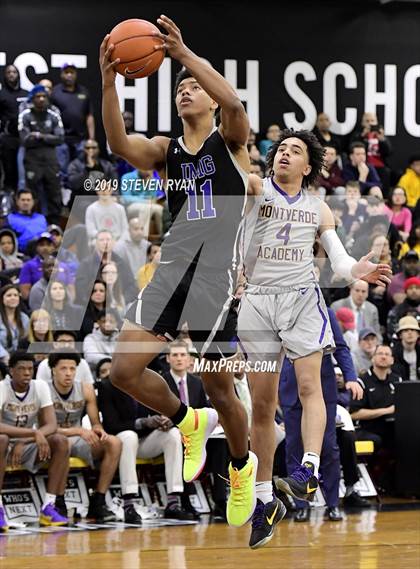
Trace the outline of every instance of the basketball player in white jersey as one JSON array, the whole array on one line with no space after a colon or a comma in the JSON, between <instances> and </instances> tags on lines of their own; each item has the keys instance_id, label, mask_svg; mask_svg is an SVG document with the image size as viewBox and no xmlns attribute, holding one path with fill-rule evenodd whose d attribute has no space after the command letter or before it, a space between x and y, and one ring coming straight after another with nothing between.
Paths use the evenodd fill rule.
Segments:
<instances>
[{"instance_id":1,"label":"basketball player in white jersey","mask_svg":"<svg viewBox=\"0 0 420 569\"><path fill-rule=\"evenodd\" d=\"M373 252L357 261L348 255L336 233L333 215L327 204L303 189L316 180L323 165L324 150L313 134L308 131L286 131L271 148L266 161L272 175L263 180L257 176L250 174L249 191L253 205L249 204L244 231L244 272L247 282L239 313L238 334L251 365L261 359L279 362L275 373L248 373L253 403L253 419L251 433L251 447L259 459L257 478L257 506L254 513L250 544L252 548L261 547L271 539L275 524L283 517L282 504L273 496L272 473L275 442L273 422L278 396L278 383L282 360L285 354L294 363L300 399L303 407L302 432L304 451L302 466L289 477L278 481L278 488L300 499L312 500L318 485L319 460L326 420L325 406L322 393L320 373L323 351L335 349L325 303L314 275L313 248L317 234L329 258L334 272L349 282L358 279L384 286L390 282L391 269L386 265L370 263Z\"/></svg>"}]
</instances>

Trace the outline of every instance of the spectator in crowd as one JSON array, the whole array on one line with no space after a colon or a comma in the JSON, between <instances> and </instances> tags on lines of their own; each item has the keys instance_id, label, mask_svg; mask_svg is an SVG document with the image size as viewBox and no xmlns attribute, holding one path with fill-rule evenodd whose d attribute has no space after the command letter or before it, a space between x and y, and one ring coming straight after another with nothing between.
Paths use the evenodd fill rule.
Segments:
<instances>
[{"instance_id":1,"label":"spectator in crowd","mask_svg":"<svg viewBox=\"0 0 420 569\"><path fill-rule=\"evenodd\" d=\"M91 200L93 199L93 190L97 189L97 184L104 179L107 180L117 180L117 175L116 170L110 161L100 158L100 150L98 142L93 139L89 139L84 142L82 151L72 160L68 166L68 184L72 192L72 204L75 196L90 196ZM91 186L88 191L85 186L85 180L91 180ZM83 204L88 203L83 200Z\"/></svg>"},{"instance_id":2,"label":"spectator in crowd","mask_svg":"<svg viewBox=\"0 0 420 569\"><path fill-rule=\"evenodd\" d=\"M122 177L120 183L120 188L122 197L122 201L127 208L128 217L137 217L144 228L144 234L149 237L150 227L150 222L153 220L155 231L161 238L163 230L163 205L158 202L165 198L165 194L161 186L161 180L157 171L149 170L140 171L136 169L129 172Z\"/></svg>"},{"instance_id":3,"label":"spectator in crowd","mask_svg":"<svg viewBox=\"0 0 420 569\"><path fill-rule=\"evenodd\" d=\"M347 207L340 197L333 196L328 197L328 204L334 216L335 223L336 227L336 231L339 237L343 244L347 243L346 242L347 233L344 227L342 220Z\"/></svg>"},{"instance_id":4,"label":"spectator in crowd","mask_svg":"<svg viewBox=\"0 0 420 569\"><path fill-rule=\"evenodd\" d=\"M264 162L260 161L253 160L251 159L250 169L250 173L254 174L258 176L263 179L264 177L265 168L264 166Z\"/></svg>"},{"instance_id":5,"label":"spectator in crowd","mask_svg":"<svg viewBox=\"0 0 420 569\"><path fill-rule=\"evenodd\" d=\"M80 362L80 354L68 352L62 353L53 352L49 355L48 362L52 372L52 381L49 385L56 415L59 434L69 438L70 455L86 460L93 469L95 460L100 460L99 476L95 492L90 498L87 520L100 523L113 520L115 516L106 508L105 495L108 490L118 466L121 453L121 442L114 436L105 432L100 420L95 393L92 385L75 381L77 367ZM82 428L82 418L85 412L85 407L92 429Z\"/></svg>"},{"instance_id":6,"label":"spectator in crowd","mask_svg":"<svg viewBox=\"0 0 420 569\"><path fill-rule=\"evenodd\" d=\"M45 216L34 211L35 203L34 197L32 191L27 189L17 191L16 202L16 211L7 215L7 226L13 230L17 237L20 252L25 252L27 245L34 239L47 230L47 222Z\"/></svg>"},{"instance_id":7,"label":"spectator in crowd","mask_svg":"<svg viewBox=\"0 0 420 569\"><path fill-rule=\"evenodd\" d=\"M419 256L415 250L409 250L402 259L402 270L393 276L387 290L388 298L396 304L401 304L405 299L404 285L407 279L420 276Z\"/></svg>"},{"instance_id":8,"label":"spectator in crowd","mask_svg":"<svg viewBox=\"0 0 420 569\"><path fill-rule=\"evenodd\" d=\"M398 182L398 186L404 189L406 193L407 199L406 205L411 208L415 207L420 197L420 152L419 154L415 154L410 157L408 162L408 166L404 174Z\"/></svg>"},{"instance_id":9,"label":"spectator in crowd","mask_svg":"<svg viewBox=\"0 0 420 569\"><path fill-rule=\"evenodd\" d=\"M406 242L401 244L401 247L399 253L399 259L403 258L409 250L414 250L420 256L420 220L413 223L412 228Z\"/></svg>"},{"instance_id":10,"label":"spectator in crowd","mask_svg":"<svg viewBox=\"0 0 420 569\"><path fill-rule=\"evenodd\" d=\"M25 154L24 163L26 175L26 186L38 194L42 190L41 196L46 200L45 209L47 213L47 218L50 223L59 223L61 211L61 194L56 147L63 142L64 132L61 117L48 107L49 101L47 93L44 87L36 85L27 96L32 103L32 107L25 110L19 115L19 132L21 143L25 148Z\"/></svg>"},{"instance_id":11,"label":"spectator in crowd","mask_svg":"<svg viewBox=\"0 0 420 569\"><path fill-rule=\"evenodd\" d=\"M397 330L399 341L395 343L392 350L394 359L393 371L405 381L414 381L420 379L420 345L418 341L420 331L420 327L418 321L415 317L409 315L402 317L399 321Z\"/></svg>"},{"instance_id":12,"label":"spectator in crowd","mask_svg":"<svg viewBox=\"0 0 420 569\"><path fill-rule=\"evenodd\" d=\"M160 262L161 254L161 249L160 245L156 244L150 244L147 249L147 256L149 260L145 265L138 270L137 277L137 283L140 290L142 290L152 279L155 271Z\"/></svg>"},{"instance_id":13,"label":"spectator in crowd","mask_svg":"<svg viewBox=\"0 0 420 569\"><path fill-rule=\"evenodd\" d=\"M382 181L384 189L388 191L390 184L390 170L387 166L387 160L392 151L391 144L389 140L385 135L383 126L379 125L376 113L367 112L363 114L361 122L361 128L352 138L352 142L360 141L365 144L367 155L367 163L376 169Z\"/></svg>"},{"instance_id":14,"label":"spectator in crowd","mask_svg":"<svg viewBox=\"0 0 420 569\"><path fill-rule=\"evenodd\" d=\"M279 124L271 124L268 128L266 132L266 138L262 140L259 145L259 149L261 156L264 160L269 150L274 142L278 141L281 131Z\"/></svg>"},{"instance_id":15,"label":"spectator in crowd","mask_svg":"<svg viewBox=\"0 0 420 569\"><path fill-rule=\"evenodd\" d=\"M391 256L389 241L385 235L381 234L377 234L371 236L371 242L368 251L372 251L375 253L374 262L390 265L394 275L398 271L399 265L397 260ZM379 324L385 328L388 314L391 306L386 294L386 289L387 288L375 285L369 285L369 301L377 307L379 316Z\"/></svg>"},{"instance_id":16,"label":"spectator in crowd","mask_svg":"<svg viewBox=\"0 0 420 569\"><path fill-rule=\"evenodd\" d=\"M355 315L351 308L345 307L343 306L336 311L335 314L338 323L344 339L351 352L355 351L358 346L358 335L356 331Z\"/></svg>"},{"instance_id":17,"label":"spectator in crowd","mask_svg":"<svg viewBox=\"0 0 420 569\"><path fill-rule=\"evenodd\" d=\"M345 190L344 210L342 218L343 227L348 235L353 236L354 234L360 227L366 217L366 200L361 199L360 186L359 182L355 181L350 181L346 183Z\"/></svg>"},{"instance_id":18,"label":"spectator in crowd","mask_svg":"<svg viewBox=\"0 0 420 569\"><path fill-rule=\"evenodd\" d=\"M17 155L19 146L18 123L18 114L19 104L25 100L28 92L21 88L19 71L15 65L6 65L0 93L0 153L4 174L4 187L5 191L10 192L16 191L18 184Z\"/></svg>"},{"instance_id":19,"label":"spectator in crowd","mask_svg":"<svg viewBox=\"0 0 420 569\"><path fill-rule=\"evenodd\" d=\"M93 370L99 361L106 357L111 357L115 350L118 333L117 327L119 322L119 316L115 311L109 310L107 312L103 311L98 314L97 327L92 333L87 335L84 339L83 346L83 351L86 360Z\"/></svg>"},{"instance_id":20,"label":"spectator in crowd","mask_svg":"<svg viewBox=\"0 0 420 569\"><path fill-rule=\"evenodd\" d=\"M342 516L338 508L339 502L340 463L336 434L337 388L333 362L330 353L323 356L321 371L321 379L323 394L326 405L326 428L323 441L321 457L322 487L327 506L326 517L331 521L342 521ZM293 472L300 463L304 452L302 444L300 427L302 419L302 407L300 403L296 378L293 365L285 358L281 372L279 394L285 424L286 436L286 460L288 473ZM350 391L354 399L359 399L362 395L362 389L358 383L356 374L349 349L342 335L333 311L328 308L328 312L336 348L334 356L343 372L346 389ZM309 510L308 503L295 499L297 509L295 520L301 522L307 521L309 517ZM354 487L348 495L354 492Z\"/></svg>"},{"instance_id":21,"label":"spectator in crowd","mask_svg":"<svg viewBox=\"0 0 420 569\"><path fill-rule=\"evenodd\" d=\"M330 143L325 145L324 144L325 149L324 160L324 167L321 172L321 176L319 178L319 184L326 189L326 195L336 194L338 195L344 193L344 181L342 177L342 172L340 167L338 166L337 161L338 156L336 147Z\"/></svg>"},{"instance_id":22,"label":"spectator in crowd","mask_svg":"<svg viewBox=\"0 0 420 569\"><path fill-rule=\"evenodd\" d=\"M78 330L80 327L82 319L80 308L72 304L68 297L68 294L65 285L55 277L50 279L44 305L49 314L50 314L53 330Z\"/></svg>"},{"instance_id":23,"label":"spectator in crowd","mask_svg":"<svg viewBox=\"0 0 420 569\"><path fill-rule=\"evenodd\" d=\"M28 302L31 310L35 310L41 308L45 298L47 290L48 284L53 273L56 262L56 258L52 256L48 256L42 260L42 278L35 283L30 289Z\"/></svg>"},{"instance_id":24,"label":"spectator in crowd","mask_svg":"<svg viewBox=\"0 0 420 569\"><path fill-rule=\"evenodd\" d=\"M36 370L40 362L45 359L46 355L48 352L53 341L53 336L51 319L47 311L43 309L32 311L29 322L27 338L26 336L19 341L18 350L28 350L32 344L37 343L44 344L38 352L34 354L35 362L35 366Z\"/></svg>"},{"instance_id":25,"label":"spectator in crowd","mask_svg":"<svg viewBox=\"0 0 420 569\"><path fill-rule=\"evenodd\" d=\"M41 509L39 520L41 526L67 526L68 518L60 513L60 508L64 503L64 496L69 466L69 448L65 437L56 432L57 426L53 404L48 387L44 382L34 381L34 358L32 354L16 351L11 354L9 365L10 377L0 382L0 491L2 487L6 464L22 467L34 474L48 461L48 470L47 489ZM0 502L0 530L6 531L7 527L1 501Z\"/></svg>"},{"instance_id":26,"label":"spectator in crowd","mask_svg":"<svg viewBox=\"0 0 420 569\"><path fill-rule=\"evenodd\" d=\"M387 334L389 339L392 339L397 331L399 321L406 315L413 316L416 320L420 321L420 277L409 277L404 284L404 289L406 296L405 300L402 303L395 306L389 311L387 321Z\"/></svg>"},{"instance_id":27,"label":"spectator in crowd","mask_svg":"<svg viewBox=\"0 0 420 569\"><path fill-rule=\"evenodd\" d=\"M350 308L353 312L355 316L356 328L358 332L365 328L372 328L380 339L381 338L379 322L378 308L367 300L369 290L369 286L367 282L362 280L357 280L350 285L350 295L343 299L334 302L330 307L335 311L342 307Z\"/></svg>"},{"instance_id":28,"label":"spectator in crowd","mask_svg":"<svg viewBox=\"0 0 420 569\"><path fill-rule=\"evenodd\" d=\"M112 363L112 359L107 357L99 361L96 367L95 371L95 375L96 383L100 383L103 380L109 380Z\"/></svg>"},{"instance_id":29,"label":"spectator in crowd","mask_svg":"<svg viewBox=\"0 0 420 569\"><path fill-rule=\"evenodd\" d=\"M18 244L16 236L13 230L7 228L0 230L0 270L15 270L19 271L23 264L23 255L18 252Z\"/></svg>"},{"instance_id":30,"label":"spectator in crowd","mask_svg":"<svg viewBox=\"0 0 420 569\"><path fill-rule=\"evenodd\" d=\"M397 186L392 191L389 201L389 205L385 205L385 213L391 222L397 229L403 241L407 241L408 236L412 228L412 214L408 207L404 207L407 201L405 190L402 188Z\"/></svg>"},{"instance_id":31,"label":"spectator in crowd","mask_svg":"<svg viewBox=\"0 0 420 569\"><path fill-rule=\"evenodd\" d=\"M0 290L0 344L9 352L17 350L19 341L28 336L29 318L21 309L21 299L19 290L16 285L9 284L4 286Z\"/></svg>"},{"instance_id":32,"label":"spectator in crowd","mask_svg":"<svg viewBox=\"0 0 420 569\"><path fill-rule=\"evenodd\" d=\"M99 313L106 309L106 299L107 295L106 284L98 278L94 283L92 291L85 313L80 333L82 339L93 331L94 326L98 319Z\"/></svg>"},{"instance_id":33,"label":"spectator in crowd","mask_svg":"<svg viewBox=\"0 0 420 569\"><path fill-rule=\"evenodd\" d=\"M76 278L76 303L82 306L86 306L93 283L99 276L104 265L112 261L117 265L119 274L121 279L125 297L127 301L134 300L138 294L138 289L135 280L133 279L129 265L114 252L115 243L110 231L103 229L98 232L95 242L95 248L92 254L85 258L80 264Z\"/></svg>"},{"instance_id":34,"label":"spectator in crowd","mask_svg":"<svg viewBox=\"0 0 420 569\"><path fill-rule=\"evenodd\" d=\"M43 277L43 261L50 257L54 249L51 234L47 232L43 232L38 238L36 242L36 256L25 263L22 267L19 279L21 293L24 300L28 300L31 287ZM65 284L72 298L74 297L75 291L74 282L66 264L57 260L54 269L56 278Z\"/></svg>"},{"instance_id":35,"label":"spectator in crowd","mask_svg":"<svg viewBox=\"0 0 420 569\"><path fill-rule=\"evenodd\" d=\"M76 351L76 347L77 333L73 331L59 330L53 332L53 350L64 354L67 351L72 352ZM94 381L90 368L86 360L82 356L76 370L75 382L87 383L93 385ZM51 383L52 379L51 369L47 358L40 362L36 374L36 378Z\"/></svg>"},{"instance_id":36,"label":"spectator in crowd","mask_svg":"<svg viewBox=\"0 0 420 569\"><path fill-rule=\"evenodd\" d=\"M402 380L390 370L394 362L391 347L383 345L377 345L372 359L373 365L360 379L364 390L363 398L352 402L350 410L352 419L360 421L360 430L356 432L358 440L374 440L375 450L381 447L394 447L394 424L393 420L395 411L395 384Z\"/></svg>"},{"instance_id":37,"label":"spectator in crowd","mask_svg":"<svg viewBox=\"0 0 420 569\"><path fill-rule=\"evenodd\" d=\"M144 227L139 218L135 217L128 220L128 231L121 238L116 245L114 251L130 266L132 273L134 279L138 271L146 262L147 256L147 250L150 245L150 242L144 238ZM0 238L0 246L1 244L1 236Z\"/></svg>"},{"instance_id":38,"label":"spectator in crowd","mask_svg":"<svg viewBox=\"0 0 420 569\"><path fill-rule=\"evenodd\" d=\"M76 275L79 264L79 261L76 254L71 251L63 246L63 231L59 225L53 224L48 226L47 230L51 235L52 240L54 247L54 254L57 255L58 260L66 264L71 275L74 281Z\"/></svg>"},{"instance_id":39,"label":"spectator in crowd","mask_svg":"<svg viewBox=\"0 0 420 569\"><path fill-rule=\"evenodd\" d=\"M55 86L52 91L51 102L59 108L61 113L65 132L65 143L58 148L58 157L60 164L60 169L63 174L66 173L69 162L75 158L80 144L83 140L95 138L95 125L92 106L88 90L77 82L77 68L73 63L67 62L62 65L61 72L61 83ZM64 177L63 182L65 186L67 181Z\"/></svg>"},{"instance_id":40,"label":"spectator in crowd","mask_svg":"<svg viewBox=\"0 0 420 569\"><path fill-rule=\"evenodd\" d=\"M337 156L341 153L341 142L340 137L336 135L331 132L331 122L329 117L326 113L322 112L317 115L316 127L312 130L318 139L322 146L327 147L335 147Z\"/></svg>"},{"instance_id":41,"label":"spectator in crowd","mask_svg":"<svg viewBox=\"0 0 420 569\"><path fill-rule=\"evenodd\" d=\"M119 315L121 319L124 317L126 311L126 307L129 301L126 302L123 292L121 279L120 279L117 265L113 261L104 265L102 269L100 277L105 283L107 292L106 303L107 307L114 309Z\"/></svg>"},{"instance_id":42,"label":"spectator in crowd","mask_svg":"<svg viewBox=\"0 0 420 569\"><path fill-rule=\"evenodd\" d=\"M99 230L106 228L112 233L115 240L118 241L124 233L128 232L128 225L126 213L124 207L120 204L116 202L116 197L112 195L114 194L111 181L108 181L105 187L96 191L98 199L92 203L87 207L85 221L88 238L93 242Z\"/></svg>"},{"instance_id":43,"label":"spectator in crowd","mask_svg":"<svg viewBox=\"0 0 420 569\"><path fill-rule=\"evenodd\" d=\"M359 331L359 347L352 353L352 357L355 368L358 375L359 376L367 372L370 368L372 364L372 358L379 343L377 333L372 329L366 328Z\"/></svg>"},{"instance_id":44,"label":"spectator in crowd","mask_svg":"<svg viewBox=\"0 0 420 569\"><path fill-rule=\"evenodd\" d=\"M349 155L350 163L344 166L342 174L345 182L352 181L358 181L363 195L367 194L369 189L372 187L377 187L382 188L382 182L374 166L366 163L367 159L365 145L360 142L355 142L350 145L350 150Z\"/></svg>"}]
</instances>

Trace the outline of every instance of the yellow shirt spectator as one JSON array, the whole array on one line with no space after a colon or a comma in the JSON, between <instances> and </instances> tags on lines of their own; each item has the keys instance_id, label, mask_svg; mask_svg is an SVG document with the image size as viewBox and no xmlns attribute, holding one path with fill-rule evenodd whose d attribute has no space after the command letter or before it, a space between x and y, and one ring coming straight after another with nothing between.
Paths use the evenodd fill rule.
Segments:
<instances>
[{"instance_id":1,"label":"yellow shirt spectator","mask_svg":"<svg viewBox=\"0 0 420 569\"><path fill-rule=\"evenodd\" d=\"M404 174L400 179L397 185L405 190L407 197L407 206L411 208L415 207L420 196L420 155L416 155L411 157L409 166L406 170Z\"/></svg>"}]
</instances>

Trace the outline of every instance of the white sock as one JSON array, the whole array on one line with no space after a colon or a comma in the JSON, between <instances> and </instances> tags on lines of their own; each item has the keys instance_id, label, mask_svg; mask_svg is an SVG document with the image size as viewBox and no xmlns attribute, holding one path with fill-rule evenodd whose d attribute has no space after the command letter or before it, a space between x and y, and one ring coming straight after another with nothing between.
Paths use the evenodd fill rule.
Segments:
<instances>
[{"instance_id":1,"label":"white sock","mask_svg":"<svg viewBox=\"0 0 420 569\"><path fill-rule=\"evenodd\" d=\"M1 491L0 494L0 507L4 506L3 505Z\"/></svg>"},{"instance_id":2,"label":"white sock","mask_svg":"<svg viewBox=\"0 0 420 569\"><path fill-rule=\"evenodd\" d=\"M273 500L273 489L272 480L267 481L260 481L256 482L256 496L263 504L267 504Z\"/></svg>"},{"instance_id":3,"label":"white sock","mask_svg":"<svg viewBox=\"0 0 420 569\"><path fill-rule=\"evenodd\" d=\"M43 508L50 504L54 505L55 504L56 496L57 495L51 494L47 492L45 495L44 501L42 507Z\"/></svg>"},{"instance_id":4,"label":"white sock","mask_svg":"<svg viewBox=\"0 0 420 569\"><path fill-rule=\"evenodd\" d=\"M305 452L305 453L302 460L302 464L306 463L304 462L309 462L313 464L314 466L314 474L317 478L318 476L318 472L320 464L320 458L318 454L310 452Z\"/></svg>"}]
</instances>

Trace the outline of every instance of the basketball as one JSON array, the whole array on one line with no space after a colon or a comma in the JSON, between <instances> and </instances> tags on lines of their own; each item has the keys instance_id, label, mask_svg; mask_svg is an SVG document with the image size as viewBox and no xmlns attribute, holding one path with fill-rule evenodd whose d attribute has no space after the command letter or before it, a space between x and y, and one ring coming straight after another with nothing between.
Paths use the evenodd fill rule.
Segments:
<instances>
[{"instance_id":1,"label":"basketball","mask_svg":"<svg viewBox=\"0 0 420 569\"><path fill-rule=\"evenodd\" d=\"M112 53L113 60L118 58L122 61L116 66L116 71L127 78L141 78L146 77L154 73L160 66L166 53L162 50L155 51L154 47L164 43L160 38L153 36L153 32L159 32L159 30L155 25L148 21L139 19L130 19L122 22L115 26L110 33L109 43L112 43L115 47Z\"/></svg>"}]
</instances>

